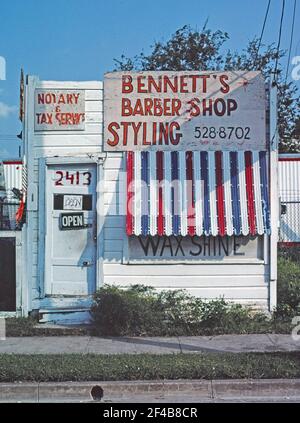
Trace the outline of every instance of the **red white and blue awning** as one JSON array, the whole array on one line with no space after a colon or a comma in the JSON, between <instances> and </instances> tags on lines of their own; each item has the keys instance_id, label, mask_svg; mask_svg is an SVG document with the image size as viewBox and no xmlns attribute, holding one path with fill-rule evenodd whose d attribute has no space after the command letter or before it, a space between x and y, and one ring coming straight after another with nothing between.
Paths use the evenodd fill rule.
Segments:
<instances>
[{"instance_id":1,"label":"red white and blue awning","mask_svg":"<svg viewBox=\"0 0 300 423\"><path fill-rule=\"evenodd\" d=\"M127 172L127 209L126 230L128 235L191 236L261 235L270 233L269 198L267 162L267 153L263 151L223 151L163 152L128 152L126 156Z\"/></svg>"}]
</instances>

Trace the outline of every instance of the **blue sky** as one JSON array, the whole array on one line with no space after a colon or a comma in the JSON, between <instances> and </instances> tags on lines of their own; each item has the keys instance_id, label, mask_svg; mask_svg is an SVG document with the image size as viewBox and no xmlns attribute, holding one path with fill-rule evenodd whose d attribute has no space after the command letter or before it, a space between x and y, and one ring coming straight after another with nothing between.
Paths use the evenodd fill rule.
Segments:
<instances>
[{"instance_id":1,"label":"blue sky","mask_svg":"<svg viewBox=\"0 0 300 423\"><path fill-rule=\"evenodd\" d=\"M225 47L241 50L253 36L260 34L268 0L253 0L249 1L233 0L190 0L186 2L174 0L154 0L150 1L126 0L53 0L49 1L31 0L1 0L0 13L0 55L6 59L7 69L6 81L0 81L0 157L17 155L19 142L15 138L4 142L2 134L14 135L20 131L20 124L18 120L18 103L20 67L24 68L25 73L37 75L42 79L59 80L101 80L104 72L114 69L113 59L123 55L132 56L142 51L148 52L151 44L156 40L167 40L174 31L185 24L201 28L208 17L208 27L214 30L220 29L229 33L230 38ZM277 42L282 0L272 0L264 40L267 43ZM287 4L283 29L282 47L288 49L292 16L293 0L286 0ZM300 55L300 7L298 3L292 56Z\"/></svg>"}]
</instances>

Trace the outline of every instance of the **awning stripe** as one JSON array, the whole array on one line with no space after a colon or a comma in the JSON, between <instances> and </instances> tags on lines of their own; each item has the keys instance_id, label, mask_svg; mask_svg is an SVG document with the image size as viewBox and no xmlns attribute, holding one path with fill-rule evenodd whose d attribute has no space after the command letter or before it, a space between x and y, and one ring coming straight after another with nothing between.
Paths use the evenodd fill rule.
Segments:
<instances>
[{"instance_id":1,"label":"awning stripe","mask_svg":"<svg viewBox=\"0 0 300 423\"><path fill-rule=\"evenodd\" d=\"M188 222L188 233L190 236L194 236L196 232L195 231L195 212L194 189L194 184L193 161L193 156L192 152L187 152L186 155L186 169L187 191L187 200Z\"/></svg>"},{"instance_id":2,"label":"awning stripe","mask_svg":"<svg viewBox=\"0 0 300 423\"><path fill-rule=\"evenodd\" d=\"M268 235L270 232L270 210L269 206L268 187L267 164L266 156L266 152L262 151L263 152L259 152L260 163L261 179L262 201L262 205L264 220L265 231Z\"/></svg>"},{"instance_id":3,"label":"awning stripe","mask_svg":"<svg viewBox=\"0 0 300 423\"><path fill-rule=\"evenodd\" d=\"M260 171L259 154L256 150L252 152L253 162L254 191L255 197L255 211L256 217L257 233L260 235L264 234L264 226L262 210L262 201L261 190Z\"/></svg>"},{"instance_id":4,"label":"awning stripe","mask_svg":"<svg viewBox=\"0 0 300 423\"><path fill-rule=\"evenodd\" d=\"M157 231L160 236L164 235L164 224L163 203L163 181L164 177L163 160L163 151L162 153L161 151L156 153L157 165L157 170L158 192L158 206L157 227Z\"/></svg>"},{"instance_id":5,"label":"awning stripe","mask_svg":"<svg viewBox=\"0 0 300 423\"><path fill-rule=\"evenodd\" d=\"M136 152L134 155L134 211L135 215L134 224L134 234L137 235L141 235L142 230L141 225L141 152Z\"/></svg>"},{"instance_id":6,"label":"awning stripe","mask_svg":"<svg viewBox=\"0 0 300 423\"><path fill-rule=\"evenodd\" d=\"M179 154L179 175L180 183L179 187L180 191L180 200L181 198L180 204L181 228L181 235L186 236L188 232L187 217L187 192L186 169L186 154L184 151L180 151Z\"/></svg>"},{"instance_id":7,"label":"awning stripe","mask_svg":"<svg viewBox=\"0 0 300 423\"><path fill-rule=\"evenodd\" d=\"M187 152L128 152L126 157L127 171L127 206L126 231L128 235L146 236L197 235L215 236L250 235L254 236L258 234L270 233L270 219L268 183L267 157L266 152L251 151L243 152Z\"/></svg>"},{"instance_id":8,"label":"awning stripe","mask_svg":"<svg viewBox=\"0 0 300 423\"><path fill-rule=\"evenodd\" d=\"M232 236L234 232L233 217L232 201L231 188L230 163L230 153L226 151L227 152L223 152L223 176L225 204L226 226L226 231L227 235Z\"/></svg>"},{"instance_id":9,"label":"awning stripe","mask_svg":"<svg viewBox=\"0 0 300 423\"><path fill-rule=\"evenodd\" d=\"M133 164L133 159L134 153L132 152L128 152L127 155L127 210L126 227L126 231L128 235L132 235L133 233L133 196L134 198L133 189L133 185L132 187L134 177L133 176L134 167Z\"/></svg>"},{"instance_id":10,"label":"awning stripe","mask_svg":"<svg viewBox=\"0 0 300 423\"><path fill-rule=\"evenodd\" d=\"M250 234L254 235L256 234L255 211L254 197L253 188L253 181L252 158L252 153L248 150L245 154L246 177L246 191L247 195L248 211L248 218Z\"/></svg>"},{"instance_id":11,"label":"awning stripe","mask_svg":"<svg viewBox=\"0 0 300 423\"><path fill-rule=\"evenodd\" d=\"M154 152L150 152L149 155L150 160L149 166L150 164L150 182L149 180L150 189L150 235L155 236L157 233L157 210L158 192L157 188L156 169L156 153Z\"/></svg>"},{"instance_id":12,"label":"awning stripe","mask_svg":"<svg viewBox=\"0 0 300 423\"><path fill-rule=\"evenodd\" d=\"M206 152L201 152L201 175L203 183L204 193L204 233L206 236L210 235L210 210L209 195L208 174L208 153Z\"/></svg>"},{"instance_id":13,"label":"awning stripe","mask_svg":"<svg viewBox=\"0 0 300 423\"><path fill-rule=\"evenodd\" d=\"M222 152L218 150L215 154L216 164L216 174L217 196L217 207L218 213L217 211L218 223L219 235L223 237L226 233L225 221L224 198L223 172L222 156Z\"/></svg>"},{"instance_id":14,"label":"awning stripe","mask_svg":"<svg viewBox=\"0 0 300 423\"><path fill-rule=\"evenodd\" d=\"M201 169L200 156L200 152L196 151L197 152L193 152L194 175L194 182L195 204L195 218L196 234L203 232L203 189L201 177Z\"/></svg>"},{"instance_id":15,"label":"awning stripe","mask_svg":"<svg viewBox=\"0 0 300 423\"><path fill-rule=\"evenodd\" d=\"M165 152L164 155L164 167L165 171L164 186L163 185L164 190L163 195L164 193L164 207L165 227L165 233L168 237L172 235L172 208L171 185L171 152Z\"/></svg>"},{"instance_id":16,"label":"awning stripe","mask_svg":"<svg viewBox=\"0 0 300 423\"><path fill-rule=\"evenodd\" d=\"M171 155L171 163L172 185L172 222L173 234L175 235L179 235L180 233L180 227L179 204L179 190L178 186L179 184L178 179L179 181L179 176L178 167L179 169L178 160L178 153L176 152L172 152Z\"/></svg>"},{"instance_id":17,"label":"awning stripe","mask_svg":"<svg viewBox=\"0 0 300 423\"><path fill-rule=\"evenodd\" d=\"M149 186L149 166L148 162L149 160L149 156L146 152L142 152L141 154L142 174L142 234L144 235L148 235L149 231L149 192L148 194Z\"/></svg>"},{"instance_id":18,"label":"awning stripe","mask_svg":"<svg viewBox=\"0 0 300 423\"><path fill-rule=\"evenodd\" d=\"M239 173L238 164L238 157L237 152L232 152L230 153L231 161L231 185L232 189L233 207L233 212L234 234L236 235L240 235L241 233L241 222L240 218L241 214L240 210L239 185L238 177Z\"/></svg>"},{"instance_id":19,"label":"awning stripe","mask_svg":"<svg viewBox=\"0 0 300 423\"><path fill-rule=\"evenodd\" d=\"M212 236L217 236L218 234L217 214L216 201L216 188L215 165L215 152L209 150L208 155L208 162L209 170L208 168L209 176L209 191L210 211L211 233Z\"/></svg>"},{"instance_id":20,"label":"awning stripe","mask_svg":"<svg viewBox=\"0 0 300 423\"><path fill-rule=\"evenodd\" d=\"M239 190L240 198L241 216L242 234L245 236L249 234L248 214L247 205L246 183L245 172L245 159L244 152L238 152L239 170Z\"/></svg>"}]
</instances>

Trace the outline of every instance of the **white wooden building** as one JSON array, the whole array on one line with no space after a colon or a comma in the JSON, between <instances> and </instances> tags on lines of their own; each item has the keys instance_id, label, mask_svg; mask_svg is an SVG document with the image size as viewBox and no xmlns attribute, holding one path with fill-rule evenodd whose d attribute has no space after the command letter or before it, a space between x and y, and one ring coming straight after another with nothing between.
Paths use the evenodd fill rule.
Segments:
<instances>
[{"instance_id":1,"label":"white wooden building","mask_svg":"<svg viewBox=\"0 0 300 423\"><path fill-rule=\"evenodd\" d=\"M276 103L276 91L271 90L271 114L267 137L269 133L275 134L271 147L268 137L264 140L267 167L270 171L268 198L270 205L270 227L268 231L261 222L262 231L245 235L219 236L185 235L182 229L180 237L169 227L170 232L163 237L157 232L151 236L133 233L128 235L128 214L125 209L128 198L128 154L121 151L105 151L103 124L103 83L99 81L76 82L42 81L33 76L28 76L25 85L25 97L24 142L23 161L27 171L27 216L22 235L24 259L22 306L23 316L34 311L39 313L41 322L62 320L72 322L87 321L93 293L104 284L115 284L126 287L132 284L151 285L158 289L186 289L190 294L208 299L223 297L227 300L249 305L265 310L271 310L276 304L278 212L277 175L277 142L275 117ZM257 147L252 156L254 185L260 168L255 166L255 160L260 158ZM210 219L217 218L210 198ZM230 160L229 152L225 152L222 160ZM256 195L260 195L261 181L257 186ZM215 160L215 156L208 154L208 160ZM140 156L136 154L134 160L138 163Z\"/></svg>"}]
</instances>

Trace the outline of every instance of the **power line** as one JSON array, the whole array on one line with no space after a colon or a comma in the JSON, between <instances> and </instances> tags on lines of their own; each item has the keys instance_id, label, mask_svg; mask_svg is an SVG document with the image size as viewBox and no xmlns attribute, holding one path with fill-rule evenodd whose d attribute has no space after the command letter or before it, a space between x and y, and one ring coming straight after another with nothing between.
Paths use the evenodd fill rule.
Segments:
<instances>
[{"instance_id":1,"label":"power line","mask_svg":"<svg viewBox=\"0 0 300 423\"><path fill-rule=\"evenodd\" d=\"M293 43L294 30L295 22L296 10L297 0L294 0L293 16L292 21L292 25L290 42L288 58L286 74L285 80L285 84L286 86L288 76L290 63L292 47Z\"/></svg>"},{"instance_id":2,"label":"power line","mask_svg":"<svg viewBox=\"0 0 300 423\"><path fill-rule=\"evenodd\" d=\"M262 29L261 34L258 45L256 53L255 61L254 62L254 66L256 66L259 52L261 45L265 29L268 16L271 2L271 0L268 1L267 9L266 11L264 20Z\"/></svg>"},{"instance_id":3,"label":"power line","mask_svg":"<svg viewBox=\"0 0 300 423\"><path fill-rule=\"evenodd\" d=\"M277 82L277 75L279 59L281 41L282 33L283 21L285 9L285 0L283 0L281 16L280 23L279 35L277 47L277 54L274 71L274 75L273 84L276 84Z\"/></svg>"}]
</instances>

